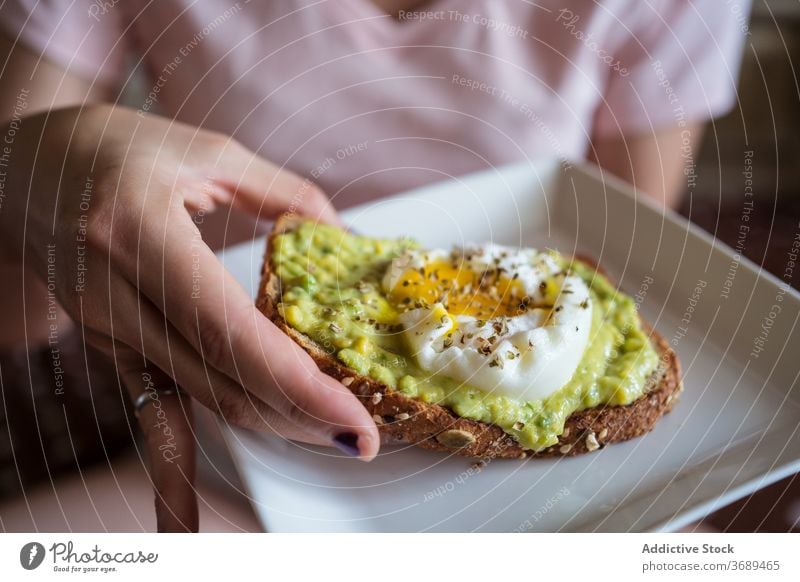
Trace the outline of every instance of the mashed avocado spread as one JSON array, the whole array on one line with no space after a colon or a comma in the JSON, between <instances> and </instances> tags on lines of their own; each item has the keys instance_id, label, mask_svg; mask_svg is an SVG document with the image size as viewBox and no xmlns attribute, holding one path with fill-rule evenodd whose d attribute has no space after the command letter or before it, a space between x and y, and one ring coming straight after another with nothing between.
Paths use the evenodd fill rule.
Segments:
<instances>
[{"instance_id":1,"label":"mashed avocado spread","mask_svg":"<svg viewBox=\"0 0 800 582\"><path fill-rule=\"evenodd\" d=\"M390 262L404 250L418 245L408 240L384 240L352 235L337 228L306 222L297 229L274 237L272 265L281 281L282 299L278 306L279 312L292 327L305 334L348 367L412 398L445 406L462 417L497 425L528 449L540 450L556 443L566 420L573 412L602 405L627 405L643 395L648 378L658 366L659 358L642 328L633 299L619 292L592 268L580 262L570 262L559 256L564 268L579 276L589 286L593 309L589 343L574 375L566 385L543 400L524 402L491 393L421 370L411 358L397 323L398 312L381 288L381 281Z\"/></svg>"}]
</instances>

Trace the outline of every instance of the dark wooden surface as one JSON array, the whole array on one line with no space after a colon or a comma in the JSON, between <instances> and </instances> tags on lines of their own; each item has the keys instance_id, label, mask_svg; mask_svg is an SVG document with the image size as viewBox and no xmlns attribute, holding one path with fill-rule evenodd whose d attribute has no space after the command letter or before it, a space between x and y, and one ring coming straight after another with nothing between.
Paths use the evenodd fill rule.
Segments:
<instances>
[{"instance_id":1,"label":"dark wooden surface","mask_svg":"<svg viewBox=\"0 0 800 582\"><path fill-rule=\"evenodd\" d=\"M800 474L796 474L757 492L716 512L703 520L702 525L718 530L736 532L775 532L800 531ZM800 198L793 193L779 196L762 193L756 196L750 222L751 230L748 235L743 254L778 277L782 275L793 239L800 233ZM685 201L682 213L697 224L731 246L736 245L742 209L741 198L731 197L729 201L719 206L713 202L693 202L690 215L690 201ZM800 290L800 277L796 277L792 282L793 287Z\"/></svg>"}]
</instances>

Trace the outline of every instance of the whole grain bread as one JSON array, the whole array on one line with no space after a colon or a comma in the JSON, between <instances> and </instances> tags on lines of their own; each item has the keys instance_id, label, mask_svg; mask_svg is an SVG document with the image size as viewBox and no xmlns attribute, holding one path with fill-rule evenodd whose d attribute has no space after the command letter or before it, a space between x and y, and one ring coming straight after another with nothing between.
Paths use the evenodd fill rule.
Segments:
<instances>
[{"instance_id":1,"label":"whole grain bread","mask_svg":"<svg viewBox=\"0 0 800 582\"><path fill-rule=\"evenodd\" d=\"M671 410L683 388L678 359L664 338L645 323L650 339L660 356L660 365L648 380L645 392L639 399L626 406L601 406L573 413L566 421L564 430L556 444L546 449L535 452L524 448L498 426L460 417L445 407L412 399L369 377L363 376L345 366L307 336L292 328L280 315L277 307L281 299L281 286L272 266L272 243L275 236L293 229L301 222L298 217L286 216L278 220L268 240L257 304L261 312L308 352L322 371L340 381L358 397L373 417L382 435L391 441L414 444L421 447L480 459L570 456L597 450L611 443L627 440L649 432L661 416ZM581 256L582 261L595 266L593 262Z\"/></svg>"}]
</instances>

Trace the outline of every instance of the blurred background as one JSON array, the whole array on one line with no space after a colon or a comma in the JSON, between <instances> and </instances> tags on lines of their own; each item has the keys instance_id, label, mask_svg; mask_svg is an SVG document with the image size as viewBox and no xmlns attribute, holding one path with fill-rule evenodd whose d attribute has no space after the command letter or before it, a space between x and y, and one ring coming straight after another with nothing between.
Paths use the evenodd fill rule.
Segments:
<instances>
[{"instance_id":1,"label":"blurred background","mask_svg":"<svg viewBox=\"0 0 800 582\"><path fill-rule=\"evenodd\" d=\"M753 210L750 223L751 229L744 244L743 254L778 277L785 265L785 258L800 225L800 88L797 68L800 63L800 2L793 0L771 0L754 2L739 84L739 105L731 113L712 122L707 129L698 157L697 184L692 196L685 198L681 213L732 247L736 247L744 196L744 151L752 151ZM800 479L794 475L717 512L705 520L704 525L721 530L741 532L758 531L800 531ZM800 290L800 278L795 278L791 285Z\"/></svg>"}]
</instances>

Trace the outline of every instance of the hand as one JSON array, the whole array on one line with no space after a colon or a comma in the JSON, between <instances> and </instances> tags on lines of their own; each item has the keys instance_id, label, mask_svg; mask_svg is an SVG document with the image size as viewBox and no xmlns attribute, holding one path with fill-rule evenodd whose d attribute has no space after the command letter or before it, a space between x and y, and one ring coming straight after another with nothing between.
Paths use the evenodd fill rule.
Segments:
<instances>
[{"instance_id":1,"label":"hand","mask_svg":"<svg viewBox=\"0 0 800 582\"><path fill-rule=\"evenodd\" d=\"M27 263L49 284L69 315L81 324L87 339L115 359L120 376L134 399L151 387L181 386L187 394L232 423L252 429L277 433L287 438L352 450L365 461L374 458L380 446L377 430L365 408L344 386L320 372L310 357L257 310L251 297L242 289L203 242L191 213L210 212L218 205L231 204L264 219L292 211L326 223L339 221L326 198L314 185L262 159L226 136L117 107L102 106L54 111L25 118L15 138L0 221L4 252ZM197 530L197 509L193 490L194 446L188 400L166 395L157 407L147 403L139 417L148 444L160 531Z\"/></svg>"}]
</instances>

